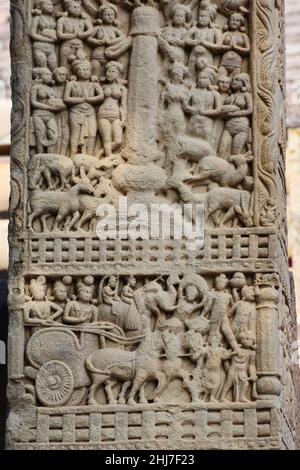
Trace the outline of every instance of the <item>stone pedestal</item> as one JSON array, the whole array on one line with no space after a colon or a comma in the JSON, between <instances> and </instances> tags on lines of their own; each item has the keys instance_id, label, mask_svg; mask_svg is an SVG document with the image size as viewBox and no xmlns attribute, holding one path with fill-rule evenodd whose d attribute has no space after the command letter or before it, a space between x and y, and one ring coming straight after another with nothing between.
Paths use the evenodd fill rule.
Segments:
<instances>
[{"instance_id":1,"label":"stone pedestal","mask_svg":"<svg viewBox=\"0 0 300 470\"><path fill-rule=\"evenodd\" d=\"M9 299L10 314L7 449L293 449L295 445L295 394L293 376L296 335L294 291L287 260L285 165L283 2L256 0L180 2L149 1L105 2L71 0L58 2L12 0L13 105ZM197 217L203 208L205 225Z\"/></svg>"}]
</instances>

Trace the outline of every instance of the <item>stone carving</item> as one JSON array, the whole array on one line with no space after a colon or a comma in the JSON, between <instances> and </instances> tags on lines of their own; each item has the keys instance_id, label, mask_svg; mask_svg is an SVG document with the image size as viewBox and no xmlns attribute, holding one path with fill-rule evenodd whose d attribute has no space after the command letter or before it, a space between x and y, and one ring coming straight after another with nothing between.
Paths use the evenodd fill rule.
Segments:
<instances>
[{"instance_id":1,"label":"stone carving","mask_svg":"<svg viewBox=\"0 0 300 470\"><path fill-rule=\"evenodd\" d=\"M277 23L283 9L273 2L240 0L109 0L12 0L14 101L12 147L11 254L9 305L11 313L9 391L11 409L7 425L8 447L17 449L62 448L105 449L294 448L293 380L291 370L294 329L293 295L287 270L284 202L276 196L284 192L282 155L284 151L283 119L279 111L283 101L282 62L282 26ZM123 233L122 202L125 196L130 211L135 203L142 204L148 214L153 204L162 204L169 211L203 204L205 223L204 246L190 244L186 232L179 241L173 233L166 241L162 235L135 238ZM99 223L106 219L102 209L116 215L115 230L123 235L114 239L112 230L106 240L98 238ZM187 218L195 222L193 210ZM146 222L139 220L141 230Z\"/></svg>"}]
</instances>

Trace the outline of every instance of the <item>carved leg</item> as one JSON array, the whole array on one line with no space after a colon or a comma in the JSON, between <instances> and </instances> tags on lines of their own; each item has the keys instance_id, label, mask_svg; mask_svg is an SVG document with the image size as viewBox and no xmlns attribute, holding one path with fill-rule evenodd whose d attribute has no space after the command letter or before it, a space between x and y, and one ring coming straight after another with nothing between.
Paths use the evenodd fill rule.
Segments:
<instances>
[{"instance_id":1,"label":"carved leg","mask_svg":"<svg viewBox=\"0 0 300 470\"><path fill-rule=\"evenodd\" d=\"M236 135L235 135L233 139L232 150L232 154L235 155L240 155L242 152L246 144L248 136L248 133L246 132L241 132Z\"/></svg>"},{"instance_id":2,"label":"carved leg","mask_svg":"<svg viewBox=\"0 0 300 470\"><path fill-rule=\"evenodd\" d=\"M35 47L33 49L33 54L34 60L36 67L47 68L47 58L46 54Z\"/></svg>"},{"instance_id":3,"label":"carved leg","mask_svg":"<svg viewBox=\"0 0 300 470\"><path fill-rule=\"evenodd\" d=\"M44 215L41 216L41 220L42 230L44 233L48 231L47 222L47 220L49 216L44 214Z\"/></svg>"},{"instance_id":4,"label":"carved leg","mask_svg":"<svg viewBox=\"0 0 300 470\"><path fill-rule=\"evenodd\" d=\"M222 136L220 144L219 149L218 155L222 158L228 160L231 154L232 138L229 132L225 129Z\"/></svg>"},{"instance_id":5,"label":"carved leg","mask_svg":"<svg viewBox=\"0 0 300 470\"><path fill-rule=\"evenodd\" d=\"M158 381L158 384L156 389L154 392L154 402L159 402L162 394L166 389L168 386L170 381L168 380L167 379L166 374L162 372L157 372L156 377Z\"/></svg>"},{"instance_id":6,"label":"carved leg","mask_svg":"<svg viewBox=\"0 0 300 470\"><path fill-rule=\"evenodd\" d=\"M42 172L42 175L47 185L48 190L49 189L53 189L52 184L52 179L50 170L48 168L44 168Z\"/></svg>"},{"instance_id":7,"label":"carved leg","mask_svg":"<svg viewBox=\"0 0 300 470\"><path fill-rule=\"evenodd\" d=\"M140 369L136 371L136 373L130 393L128 399L128 404L132 404L130 405L136 404L135 397L138 392L146 380L148 376L148 372L142 369Z\"/></svg>"},{"instance_id":8,"label":"carved leg","mask_svg":"<svg viewBox=\"0 0 300 470\"><path fill-rule=\"evenodd\" d=\"M240 397L239 397L241 402L248 402L250 401L246 398L246 394L249 384L249 382L247 381L243 382L240 382Z\"/></svg>"},{"instance_id":9,"label":"carved leg","mask_svg":"<svg viewBox=\"0 0 300 470\"><path fill-rule=\"evenodd\" d=\"M53 53L49 54L48 58L48 62L49 68L53 73L55 69L56 69L58 65L57 58L55 51Z\"/></svg>"},{"instance_id":10,"label":"carved leg","mask_svg":"<svg viewBox=\"0 0 300 470\"><path fill-rule=\"evenodd\" d=\"M114 398L112 390L118 383L118 380L114 379L112 380L108 380L105 385L105 390L107 395L108 403L111 404L116 404L118 403L116 399Z\"/></svg>"},{"instance_id":11,"label":"carved leg","mask_svg":"<svg viewBox=\"0 0 300 470\"><path fill-rule=\"evenodd\" d=\"M112 148L113 150L117 150L122 144L123 138L123 131L120 120L116 120L112 125L112 129L113 141Z\"/></svg>"},{"instance_id":12,"label":"carved leg","mask_svg":"<svg viewBox=\"0 0 300 470\"><path fill-rule=\"evenodd\" d=\"M232 387L233 386L234 378L230 372L229 372L226 379L222 392L220 397L220 401L222 402L227 401L226 398L226 397L228 393Z\"/></svg>"},{"instance_id":13,"label":"carved leg","mask_svg":"<svg viewBox=\"0 0 300 470\"><path fill-rule=\"evenodd\" d=\"M126 393L130 386L132 382L130 381L125 381L123 385L121 391L119 395L118 403L120 404L124 404L126 403L126 399L125 397Z\"/></svg>"},{"instance_id":14,"label":"carved leg","mask_svg":"<svg viewBox=\"0 0 300 470\"><path fill-rule=\"evenodd\" d=\"M77 212L74 213L76 214L74 214L69 226L69 230L71 230L78 221L80 218L80 214L77 210Z\"/></svg>"},{"instance_id":15,"label":"carved leg","mask_svg":"<svg viewBox=\"0 0 300 470\"><path fill-rule=\"evenodd\" d=\"M235 214L235 211L233 207L231 207L227 212L221 220L220 225L220 226L224 226L227 222L233 218Z\"/></svg>"},{"instance_id":16,"label":"carved leg","mask_svg":"<svg viewBox=\"0 0 300 470\"><path fill-rule=\"evenodd\" d=\"M104 119L100 119L99 124L99 131L102 141L106 157L110 157L112 154L112 128L111 124L108 120Z\"/></svg>"},{"instance_id":17,"label":"carved leg","mask_svg":"<svg viewBox=\"0 0 300 470\"><path fill-rule=\"evenodd\" d=\"M145 395L145 388L143 385L140 389L139 396L139 403L143 404L147 404L148 402L148 401Z\"/></svg>"},{"instance_id":18,"label":"carved leg","mask_svg":"<svg viewBox=\"0 0 300 470\"><path fill-rule=\"evenodd\" d=\"M100 386L101 385L107 380L107 376L103 376L94 374L92 374L92 379L93 381L91 386L90 387L88 397L88 404L91 405L98 405L98 404L95 397L97 391Z\"/></svg>"}]
</instances>

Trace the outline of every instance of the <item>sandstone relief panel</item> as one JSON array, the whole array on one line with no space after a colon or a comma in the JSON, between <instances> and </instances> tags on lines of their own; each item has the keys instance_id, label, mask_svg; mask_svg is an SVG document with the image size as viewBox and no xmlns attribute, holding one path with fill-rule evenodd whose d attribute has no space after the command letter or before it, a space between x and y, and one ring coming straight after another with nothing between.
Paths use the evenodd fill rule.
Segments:
<instances>
[{"instance_id":1,"label":"sandstone relief panel","mask_svg":"<svg viewBox=\"0 0 300 470\"><path fill-rule=\"evenodd\" d=\"M286 240L283 171L284 142L282 30L283 13L280 2L236 0L145 1L67 0L12 0L13 35L12 42L13 59L14 119L12 142L11 258L10 277L10 378L8 393L11 409L7 424L7 447L21 449L216 448L294 448L294 425L292 360L295 337L293 296L286 259ZM137 236L99 238L99 225L105 216L100 208L113 207L118 216L117 231L122 229L120 201L125 198L130 208L134 204L150 209L154 205L204 207L205 229L201 246L190 248L187 237Z\"/></svg>"}]
</instances>

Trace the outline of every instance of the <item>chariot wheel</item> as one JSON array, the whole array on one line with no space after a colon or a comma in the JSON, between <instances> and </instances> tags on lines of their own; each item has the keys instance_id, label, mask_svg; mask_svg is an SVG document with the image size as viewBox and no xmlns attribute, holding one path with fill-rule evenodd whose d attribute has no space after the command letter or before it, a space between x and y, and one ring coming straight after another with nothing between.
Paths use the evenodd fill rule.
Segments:
<instances>
[{"instance_id":1,"label":"chariot wheel","mask_svg":"<svg viewBox=\"0 0 300 470\"><path fill-rule=\"evenodd\" d=\"M37 373L36 380L36 392L38 398L43 405L50 407L65 405L69 400L73 392L74 386L74 380L72 372L68 365L62 362L54 360L56 361L49 361L41 366Z\"/></svg>"}]
</instances>

